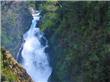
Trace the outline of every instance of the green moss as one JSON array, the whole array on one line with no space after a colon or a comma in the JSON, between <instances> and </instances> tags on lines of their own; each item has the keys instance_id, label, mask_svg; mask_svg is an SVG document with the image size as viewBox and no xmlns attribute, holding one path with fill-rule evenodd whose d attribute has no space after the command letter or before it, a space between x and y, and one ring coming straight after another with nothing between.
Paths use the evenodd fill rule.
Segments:
<instances>
[{"instance_id":1,"label":"green moss","mask_svg":"<svg viewBox=\"0 0 110 82\"><path fill-rule=\"evenodd\" d=\"M16 81L17 81L17 75L15 75L11 69L7 68L2 68L2 73L4 77L5 75L5 77L9 82Z\"/></svg>"},{"instance_id":2,"label":"green moss","mask_svg":"<svg viewBox=\"0 0 110 82\"><path fill-rule=\"evenodd\" d=\"M1 74L1 78L5 80L5 81L12 82L17 81L17 79L18 79L16 74L13 73L15 72L11 71L13 70L9 68L8 65L8 63L11 61L8 61L4 60L3 55L0 50L0 55L1 59L0 63L1 67L1 72L0 70Z\"/></svg>"}]
</instances>

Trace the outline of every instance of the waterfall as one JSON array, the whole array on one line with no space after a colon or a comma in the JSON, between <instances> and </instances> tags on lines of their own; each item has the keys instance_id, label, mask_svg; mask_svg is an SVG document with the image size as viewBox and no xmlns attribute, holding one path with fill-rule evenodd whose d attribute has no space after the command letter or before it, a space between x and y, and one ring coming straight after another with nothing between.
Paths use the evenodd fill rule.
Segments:
<instances>
[{"instance_id":1,"label":"waterfall","mask_svg":"<svg viewBox=\"0 0 110 82\"><path fill-rule=\"evenodd\" d=\"M48 79L51 74L52 70L50 66L49 65L47 54L45 52L45 48L48 47L48 42L44 36L43 34L37 26L36 28L36 26L40 19L40 12L38 11L34 11L36 12L32 13L33 18L32 23L30 28L23 36L24 41L21 52L21 57L22 55L23 60L22 64L23 66L26 70L29 75L30 75L34 82L48 82ZM45 45L44 45L41 43L42 39L45 43Z\"/></svg>"}]
</instances>

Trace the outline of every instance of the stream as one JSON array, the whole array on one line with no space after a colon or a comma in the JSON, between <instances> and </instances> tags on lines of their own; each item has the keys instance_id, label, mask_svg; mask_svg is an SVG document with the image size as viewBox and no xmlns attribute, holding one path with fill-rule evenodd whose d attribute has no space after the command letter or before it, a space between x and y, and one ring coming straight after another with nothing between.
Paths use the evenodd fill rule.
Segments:
<instances>
[{"instance_id":1,"label":"stream","mask_svg":"<svg viewBox=\"0 0 110 82\"><path fill-rule=\"evenodd\" d=\"M43 33L40 30L40 29L37 24L38 24L39 21L41 16L40 15L40 11L34 11L34 13L32 13L33 18L31 26L29 30L23 35L24 43L23 43L21 52L22 60L23 61L22 64L23 66L26 70L29 75L30 75L34 82L48 82L48 80L52 72L52 69L49 64L47 53L45 53L45 50L48 46L48 42L46 38L45 38ZM43 45L42 43L41 41L43 41Z\"/></svg>"}]
</instances>

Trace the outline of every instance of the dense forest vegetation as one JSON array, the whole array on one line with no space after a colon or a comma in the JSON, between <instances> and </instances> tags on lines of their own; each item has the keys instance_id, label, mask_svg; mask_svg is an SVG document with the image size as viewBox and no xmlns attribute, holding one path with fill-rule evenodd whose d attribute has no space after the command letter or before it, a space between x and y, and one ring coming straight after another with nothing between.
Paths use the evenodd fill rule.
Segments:
<instances>
[{"instance_id":1,"label":"dense forest vegetation","mask_svg":"<svg viewBox=\"0 0 110 82\"><path fill-rule=\"evenodd\" d=\"M109 82L110 80L110 32L110 2L65 2L61 1L63 2L46 2L42 5L42 9L43 7L45 11L44 17L42 21L41 28L41 30L45 32L47 37L49 41L50 48L49 51L51 50L50 54L50 58L52 62L53 72L52 77L51 75L52 82Z\"/></svg>"},{"instance_id":2,"label":"dense forest vegetation","mask_svg":"<svg viewBox=\"0 0 110 82\"><path fill-rule=\"evenodd\" d=\"M102 1L93 1L95 2L89 1L56 1L50 2L52 1L46 1L42 2L38 1L34 2L33 1L27 3L28 5L33 7L42 11L42 16L40 25L40 29L44 32L46 37L48 40L49 44L49 48L46 49L46 52L50 54L49 55L50 63L53 69L52 75L50 77L49 82L110 82L110 31L110 2ZM10 45L16 45L17 43L14 44L13 41L18 41L19 43L18 37L19 39L18 32L13 32L12 31L13 30L12 26L8 30L5 30L7 26L4 22L6 22L5 18L9 17L11 22L12 21L16 21L15 23L14 24L9 23L9 25L12 24L12 25L20 23L18 23L15 18L11 18L12 17L16 17L15 16L8 16L13 14L8 15L2 14L6 16L3 16L5 21L1 23L3 24L2 27L3 31L2 38L3 45L8 46L9 50L11 48ZM13 37L10 35L7 37L10 37L14 39L8 39L6 38L10 29L11 31L12 32ZM23 29L28 29L24 26L20 26L20 28L22 28L19 32L25 32L21 30ZM26 23L28 21L24 20L24 23ZM19 27L14 26L13 27L15 27L16 29ZM12 51L12 53L17 53L14 51ZM22 34L20 33L20 38L23 33ZM30 17L29 21L31 19L31 15ZM19 25L24 25L25 24L21 24ZM9 11L6 13L10 13ZM27 16L27 14L24 15ZM7 33L7 35L4 34Z\"/></svg>"}]
</instances>

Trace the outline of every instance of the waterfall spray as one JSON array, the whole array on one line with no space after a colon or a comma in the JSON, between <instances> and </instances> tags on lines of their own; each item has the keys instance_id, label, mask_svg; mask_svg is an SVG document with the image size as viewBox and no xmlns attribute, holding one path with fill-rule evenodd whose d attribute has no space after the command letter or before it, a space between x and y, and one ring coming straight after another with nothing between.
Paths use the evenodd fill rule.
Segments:
<instances>
[{"instance_id":1,"label":"waterfall spray","mask_svg":"<svg viewBox=\"0 0 110 82\"><path fill-rule=\"evenodd\" d=\"M25 69L26 69L27 73L31 76L34 81L35 82L48 82L48 79L51 74L52 70L50 66L49 65L47 54L45 52L45 48L48 47L48 43L46 39L43 34L38 27L36 27L37 24L40 19L40 12L38 11L34 11L34 13L32 13L33 18L32 23L30 28L23 36L24 41L25 41L23 45L22 52L21 50L21 55L23 59L23 60L22 64ZM45 45L42 45L40 41L42 40L40 39L44 39L46 43Z\"/></svg>"}]
</instances>

